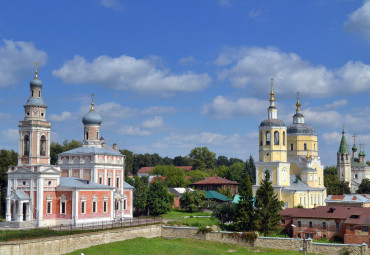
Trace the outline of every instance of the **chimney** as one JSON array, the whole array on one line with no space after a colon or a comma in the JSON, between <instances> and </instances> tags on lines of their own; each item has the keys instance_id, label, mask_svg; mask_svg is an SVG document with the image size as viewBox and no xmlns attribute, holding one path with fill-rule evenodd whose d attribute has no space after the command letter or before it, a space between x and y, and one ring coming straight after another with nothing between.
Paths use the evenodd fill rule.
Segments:
<instances>
[{"instance_id":1,"label":"chimney","mask_svg":"<svg viewBox=\"0 0 370 255\"><path fill-rule=\"evenodd\" d=\"M116 143L113 144L113 149L116 151L118 151L118 147Z\"/></svg>"}]
</instances>

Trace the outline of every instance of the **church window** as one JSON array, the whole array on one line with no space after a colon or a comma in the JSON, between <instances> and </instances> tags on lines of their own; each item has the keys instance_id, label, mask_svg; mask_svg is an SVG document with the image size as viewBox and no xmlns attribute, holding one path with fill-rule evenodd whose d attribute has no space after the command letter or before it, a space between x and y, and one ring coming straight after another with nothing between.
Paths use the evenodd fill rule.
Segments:
<instances>
[{"instance_id":1,"label":"church window","mask_svg":"<svg viewBox=\"0 0 370 255\"><path fill-rule=\"evenodd\" d=\"M92 206L92 212L94 213L98 212L96 210L96 203L97 202L93 201Z\"/></svg>"},{"instance_id":2,"label":"church window","mask_svg":"<svg viewBox=\"0 0 370 255\"><path fill-rule=\"evenodd\" d=\"M39 91L39 97L41 97L41 91Z\"/></svg>"},{"instance_id":3,"label":"church window","mask_svg":"<svg viewBox=\"0 0 370 255\"><path fill-rule=\"evenodd\" d=\"M313 203L313 196L311 196L311 206Z\"/></svg>"},{"instance_id":4,"label":"church window","mask_svg":"<svg viewBox=\"0 0 370 255\"><path fill-rule=\"evenodd\" d=\"M304 203L306 206L306 197L304 197Z\"/></svg>"},{"instance_id":5,"label":"church window","mask_svg":"<svg viewBox=\"0 0 370 255\"><path fill-rule=\"evenodd\" d=\"M27 116L31 115L30 114L30 112L27 112Z\"/></svg>"},{"instance_id":6,"label":"church window","mask_svg":"<svg viewBox=\"0 0 370 255\"><path fill-rule=\"evenodd\" d=\"M34 90L32 90L31 95L33 98L34 94Z\"/></svg>"},{"instance_id":7,"label":"church window","mask_svg":"<svg viewBox=\"0 0 370 255\"><path fill-rule=\"evenodd\" d=\"M270 133L268 130L266 133L266 145L270 145Z\"/></svg>"},{"instance_id":8,"label":"church window","mask_svg":"<svg viewBox=\"0 0 370 255\"><path fill-rule=\"evenodd\" d=\"M320 195L318 198L318 203L320 206Z\"/></svg>"},{"instance_id":9,"label":"church window","mask_svg":"<svg viewBox=\"0 0 370 255\"><path fill-rule=\"evenodd\" d=\"M85 139L88 140L89 138L89 133L87 132L85 132Z\"/></svg>"},{"instance_id":10,"label":"church window","mask_svg":"<svg viewBox=\"0 0 370 255\"><path fill-rule=\"evenodd\" d=\"M321 185L321 177L318 177L319 185Z\"/></svg>"},{"instance_id":11,"label":"church window","mask_svg":"<svg viewBox=\"0 0 370 255\"><path fill-rule=\"evenodd\" d=\"M108 181L108 186L111 186L111 178L109 176Z\"/></svg>"},{"instance_id":12,"label":"church window","mask_svg":"<svg viewBox=\"0 0 370 255\"><path fill-rule=\"evenodd\" d=\"M124 200L124 211L127 207L127 200Z\"/></svg>"},{"instance_id":13,"label":"church window","mask_svg":"<svg viewBox=\"0 0 370 255\"><path fill-rule=\"evenodd\" d=\"M300 205L302 205L302 197L300 197Z\"/></svg>"},{"instance_id":14,"label":"church window","mask_svg":"<svg viewBox=\"0 0 370 255\"><path fill-rule=\"evenodd\" d=\"M41 136L40 143L40 156L46 156L46 138L45 136Z\"/></svg>"},{"instance_id":15,"label":"church window","mask_svg":"<svg viewBox=\"0 0 370 255\"><path fill-rule=\"evenodd\" d=\"M355 176L356 180L358 177L358 175L356 173Z\"/></svg>"},{"instance_id":16,"label":"church window","mask_svg":"<svg viewBox=\"0 0 370 255\"><path fill-rule=\"evenodd\" d=\"M304 148L305 152L307 149L307 145L308 144L304 143Z\"/></svg>"},{"instance_id":17,"label":"church window","mask_svg":"<svg viewBox=\"0 0 370 255\"><path fill-rule=\"evenodd\" d=\"M274 145L279 145L279 133L280 132L276 131L274 133Z\"/></svg>"},{"instance_id":18,"label":"church window","mask_svg":"<svg viewBox=\"0 0 370 255\"><path fill-rule=\"evenodd\" d=\"M115 205L115 209L116 211L119 210L119 201L116 201Z\"/></svg>"},{"instance_id":19,"label":"church window","mask_svg":"<svg viewBox=\"0 0 370 255\"><path fill-rule=\"evenodd\" d=\"M44 113L41 113L41 116L44 116Z\"/></svg>"},{"instance_id":20,"label":"church window","mask_svg":"<svg viewBox=\"0 0 370 255\"><path fill-rule=\"evenodd\" d=\"M30 140L28 135L27 134L24 138L24 156L29 156L30 146Z\"/></svg>"},{"instance_id":21,"label":"church window","mask_svg":"<svg viewBox=\"0 0 370 255\"><path fill-rule=\"evenodd\" d=\"M51 214L52 212L52 201L47 201L47 214Z\"/></svg>"},{"instance_id":22,"label":"church window","mask_svg":"<svg viewBox=\"0 0 370 255\"><path fill-rule=\"evenodd\" d=\"M99 140L99 132L97 132L97 140Z\"/></svg>"},{"instance_id":23,"label":"church window","mask_svg":"<svg viewBox=\"0 0 370 255\"><path fill-rule=\"evenodd\" d=\"M116 179L116 187L119 188L119 186L120 178L118 176Z\"/></svg>"},{"instance_id":24,"label":"church window","mask_svg":"<svg viewBox=\"0 0 370 255\"><path fill-rule=\"evenodd\" d=\"M102 184L103 182L103 178L101 177L99 177L99 184Z\"/></svg>"},{"instance_id":25,"label":"church window","mask_svg":"<svg viewBox=\"0 0 370 255\"><path fill-rule=\"evenodd\" d=\"M65 208L66 210L65 205L65 201L62 201L61 204L61 214L65 214L66 211Z\"/></svg>"},{"instance_id":26,"label":"church window","mask_svg":"<svg viewBox=\"0 0 370 255\"><path fill-rule=\"evenodd\" d=\"M291 145L290 143L290 150L293 151L293 147L294 148L292 143Z\"/></svg>"},{"instance_id":27,"label":"church window","mask_svg":"<svg viewBox=\"0 0 370 255\"><path fill-rule=\"evenodd\" d=\"M85 210L86 201L82 201L81 204L81 213L84 214L86 213Z\"/></svg>"},{"instance_id":28,"label":"church window","mask_svg":"<svg viewBox=\"0 0 370 255\"><path fill-rule=\"evenodd\" d=\"M312 181L313 181L313 175L310 175L309 180Z\"/></svg>"},{"instance_id":29,"label":"church window","mask_svg":"<svg viewBox=\"0 0 370 255\"><path fill-rule=\"evenodd\" d=\"M341 160L344 160L344 157L343 156L345 155L341 154Z\"/></svg>"},{"instance_id":30,"label":"church window","mask_svg":"<svg viewBox=\"0 0 370 255\"><path fill-rule=\"evenodd\" d=\"M346 154L346 160L348 160L348 154Z\"/></svg>"},{"instance_id":31,"label":"church window","mask_svg":"<svg viewBox=\"0 0 370 255\"><path fill-rule=\"evenodd\" d=\"M316 144L314 144L314 151L316 151Z\"/></svg>"},{"instance_id":32,"label":"church window","mask_svg":"<svg viewBox=\"0 0 370 255\"><path fill-rule=\"evenodd\" d=\"M23 185L25 186L26 185L26 181L23 181Z\"/></svg>"},{"instance_id":33,"label":"church window","mask_svg":"<svg viewBox=\"0 0 370 255\"><path fill-rule=\"evenodd\" d=\"M286 135L284 130L283 132L283 144L285 147L285 140L286 138L285 137Z\"/></svg>"},{"instance_id":34,"label":"church window","mask_svg":"<svg viewBox=\"0 0 370 255\"><path fill-rule=\"evenodd\" d=\"M103 204L103 212L106 213L107 211L107 201L104 201Z\"/></svg>"}]
</instances>

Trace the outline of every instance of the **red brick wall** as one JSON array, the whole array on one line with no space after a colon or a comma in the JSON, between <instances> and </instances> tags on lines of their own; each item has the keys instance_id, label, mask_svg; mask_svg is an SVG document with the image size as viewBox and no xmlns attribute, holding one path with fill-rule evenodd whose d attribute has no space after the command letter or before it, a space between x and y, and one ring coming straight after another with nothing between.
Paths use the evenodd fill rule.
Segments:
<instances>
[{"instance_id":1,"label":"red brick wall","mask_svg":"<svg viewBox=\"0 0 370 255\"><path fill-rule=\"evenodd\" d=\"M77 204L78 206L78 217L81 218L86 218L105 217L110 217L111 211L111 205L112 199L110 195L112 193L109 191L81 191L80 190ZM83 215L81 212L81 199L82 195L86 197L85 209L85 213ZM93 196L96 195L97 197L97 209L96 213L93 213ZM103 208L104 196L106 195L108 196L107 205L107 209L106 213L104 213Z\"/></svg>"},{"instance_id":2,"label":"red brick wall","mask_svg":"<svg viewBox=\"0 0 370 255\"><path fill-rule=\"evenodd\" d=\"M348 244L352 243L353 244L361 244L365 242L369 244L370 242L370 227L368 227L368 231L367 232L363 232L361 226L354 225L354 229L352 232L350 229L350 224L346 224L345 229L344 239L344 243Z\"/></svg>"},{"instance_id":3,"label":"red brick wall","mask_svg":"<svg viewBox=\"0 0 370 255\"><path fill-rule=\"evenodd\" d=\"M43 217L46 219L71 219L72 217L72 191L44 191L43 212ZM60 205L60 199L63 194L66 198L65 202L66 204L66 209L65 214L61 214L60 211L61 210ZM49 195L50 196L54 199L51 200L52 202L52 209L51 214L47 214L47 201L51 201L46 199Z\"/></svg>"}]
</instances>

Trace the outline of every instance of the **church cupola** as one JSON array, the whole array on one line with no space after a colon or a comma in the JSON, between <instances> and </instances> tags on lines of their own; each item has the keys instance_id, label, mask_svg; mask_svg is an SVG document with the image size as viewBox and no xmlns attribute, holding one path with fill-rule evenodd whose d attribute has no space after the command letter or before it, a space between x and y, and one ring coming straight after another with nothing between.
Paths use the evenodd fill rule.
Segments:
<instances>
[{"instance_id":1,"label":"church cupola","mask_svg":"<svg viewBox=\"0 0 370 255\"><path fill-rule=\"evenodd\" d=\"M270 100L270 105L268 109L268 119L277 119L277 109L275 105L275 101L273 87L274 83L273 85L273 79L271 79L271 88L270 97L269 102Z\"/></svg>"},{"instance_id":2,"label":"church cupola","mask_svg":"<svg viewBox=\"0 0 370 255\"><path fill-rule=\"evenodd\" d=\"M300 105L301 107L301 104L299 100L300 94L298 91L297 94L296 113L293 117L293 124L303 124L304 122L304 116L301 112Z\"/></svg>"},{"instance_id":3,"label":"church cupola","mask_svg":"<svg viewBox=\"0 0 370 255\"><path fill-rule=\"evenodd\" d=\"M102 119L100 115L95 111L94 104L94 94L92 94L92 100L91 107L89 112L83 116L82 121L84 125L84 145L100 145L101 147L100 138L100 126L102 122Z\"/></svg>"},{"instance_id":4,"label":"church cupola","mask_svg":"<svg viewBox=\"0 0 370 255\"><path fill-rule=\"evenodd\" d=\"M356 145L356 134L353 135L354 141L352 148L352 156L353 158L357 158L357 151L358 149Z\"/></svg>"},{"instance_id":5,"label":"church cupola","mask_svg":"<svg viewBox=\"0 0 370 255\"><path fill-rule=\"evenodd\" d=\"M359 162L364 163L366 163L366 159L365 148L364 149L365 145L366 144L360 144L359 160Z\"/></svg>"}]
</instances>

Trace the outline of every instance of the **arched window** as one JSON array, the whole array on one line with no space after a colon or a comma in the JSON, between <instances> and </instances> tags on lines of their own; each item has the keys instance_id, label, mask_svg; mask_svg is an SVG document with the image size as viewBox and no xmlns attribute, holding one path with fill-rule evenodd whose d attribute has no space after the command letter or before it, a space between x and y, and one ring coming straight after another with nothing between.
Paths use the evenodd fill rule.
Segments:
<instances>
[{"instance_id":1,"label":"arched window","mask_svg":"<svg viewBox=\"0 0 370 255\"><path fill-rule=\"evenodd\" d=\"M308 144L304 143L304 148L305 152L307 149L307 145Z\"/></svg>"},{"instance_id":2,"label":"arched window","mask_svg":"<svg viewBox=\"0 0 370 255\"><path fill-rule=\"evenodd\" d=\"M274 145L279 145L279 133L280 132L276 131L274 133Z\"/></svg>"},{"instance_id":3,"label":"arched window","mask_svg":"<svg viewBox=\"0 0 370 255\"><path fill-rule=\"evenodd\" d=\"M88 140L89 138L89 133L87 132L85 132L85 140Z\"/></svg>"},{"instance_id":4,"label":"arched window","mask_svg":"<svg viewBox=\"0 0 370 255\"><path fill-rule=\"evenodd\" d=\"M283 144L285 147L285 140L286 138L285 137L286 135L284 130L283 132Z\"/></svg>"},{"instance_id":5,"label":"arched window","mask_svg":"<svg viewBox=\"0 0 370 255\"><path fill-rule=\"evenodd\" d=\"M40 143L40 156L46 156L46 138L43 134L43 136L41 136Z\"/></svg>"},{"instance_id":6,"label":"arched window","mask_svg":"<svg viewBox=\"0 0 370 255\"><path fill-rule=\"evenodd\" d=\"M293 144L290 144L290 150L293 151Z\"/></svg>"},{"instance_id":7,"label":"arched window","mask_svg":"<svg viewBox=\"0 0 370 255\"><path fill-rule=\"evenodd\" d=\"M39 91L39 97L41 97L41 91Z\"/></svg>"},{"instance_id":8,"label":"arched window","mask_svg":"<svg viewBox=\"0 0 370 255\"><path fill-rule=\"evenodd\" d=\"M316 144L314 144L314 151L316 151Z\"/></svg>"},{"instance_id":9,"label":"arched window","mask_svg":"<svg viewBox=\"0 0 370 255\"><path fill-rule=\"evenodd\" d=\"M33 98L34 94L34 90L33 89L31 95Z\"/></svg>"},{"instance_id":10,"label":"arched window","mask_svg":"<svg viewBox=\"0 0 370 255\"><path fill-rule=\"evenodd\" d=\"M271 137L270 138L270 133L268 130L266 133L266 145L270 145L270 141Z\"/></svg>"},{"instance_id":11,"label":"arched window","mask_svg":"<svg viewBox=\"0 0 370 255\"><path fill-rule=\"evenodd\" d=\"M348 154L346 154L346 160L348 160Z\"/></svg>"},{"instance_id":12,"label":"arched window","mask_svg":"<svg viewBox=\"0 0 370 255\"><path fill-rule=\"evenodd\" d=\"M30 140L28 135L25 135L24 138L24 151L23 155L25 156L29 156L30 148Z\"/></svg>"},{"instance_id":13,"label":"arched window","mask_svg":"<svg viewBox=\"0 0 370 255\"><path fill-rule=\"evenodd\" d=\"M97 132L97 138L95 139L99 140L99 132Z\"/></svg>"}]
</instances>

